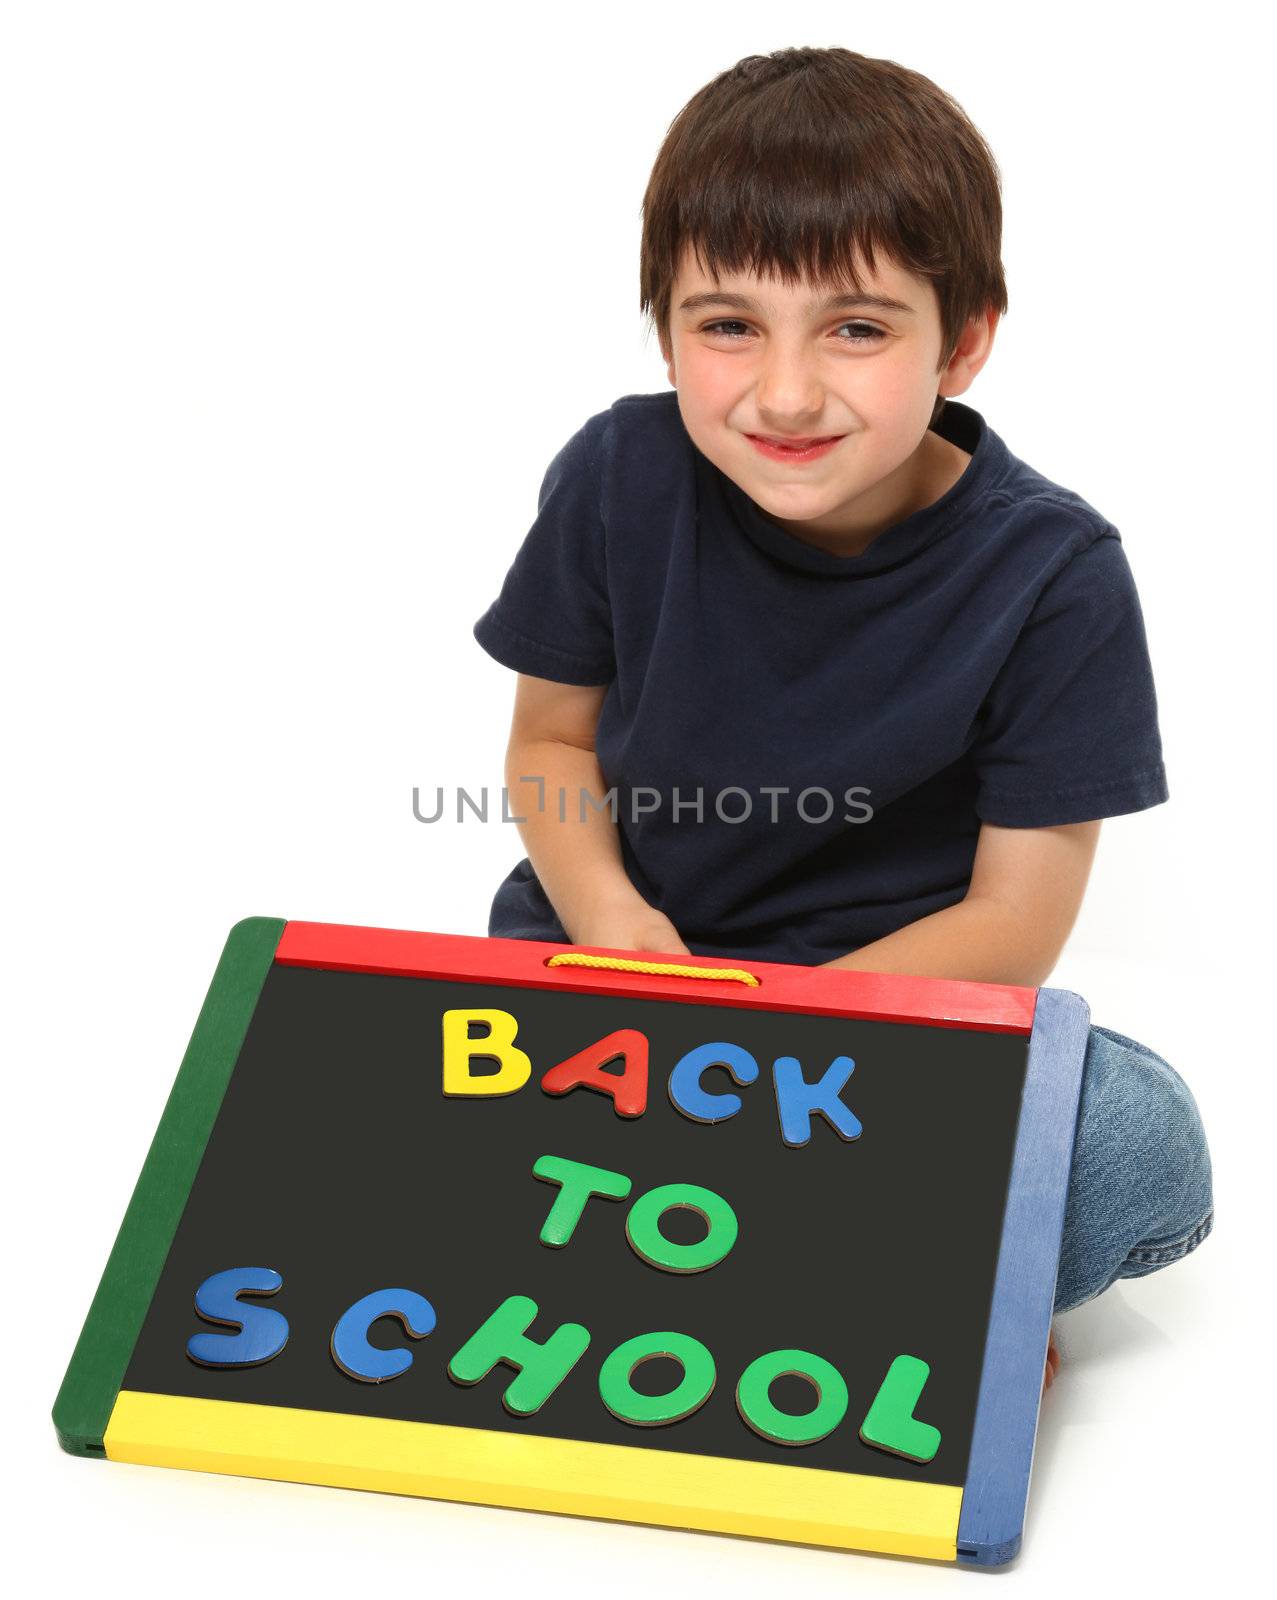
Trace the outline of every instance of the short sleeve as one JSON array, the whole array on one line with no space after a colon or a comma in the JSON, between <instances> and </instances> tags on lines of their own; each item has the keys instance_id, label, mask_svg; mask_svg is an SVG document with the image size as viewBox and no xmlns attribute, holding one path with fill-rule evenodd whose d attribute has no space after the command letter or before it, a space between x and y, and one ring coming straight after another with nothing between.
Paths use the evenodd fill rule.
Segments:
<instances>
[{"instance_id":1,"label":"short sleeve","mask_svg":"<svg viewBox=\"0 0 1277 1600\"><path fill-rule=\"evenodd\" d=\"M1156 694L1140 604L1126 555L1116 531L1110 528L1071 558L1044 588L987 697L971 753L978 780L976 811L982 819L1001 826L1044 827L1131 813L1160 804L1169 798L1158 721Z\"/></svg>"},{"instance_id":2,"label":"short sleeve","mask_svg":"<svg viewBox=\"0 0 1277 1600\"><path fill-rule=\"evenodd\" d=\"M489 655L512 670L569 684L601 686L616 676L611 615L606 578L600 461L609 414L604 411L586 422L550 462L539 492L537 517L528 531L496 599L473 626L473 636Z\"/></svg>"}]
</instances>

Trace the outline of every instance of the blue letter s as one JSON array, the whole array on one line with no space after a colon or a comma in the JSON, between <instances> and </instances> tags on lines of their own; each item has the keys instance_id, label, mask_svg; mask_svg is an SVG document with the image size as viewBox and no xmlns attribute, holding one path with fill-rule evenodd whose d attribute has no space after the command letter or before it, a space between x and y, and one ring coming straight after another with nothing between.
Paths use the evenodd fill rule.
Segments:
<instances>
[{"instance_id":1,"label":"blue letter s","mask_svg":"<svg viewBox=\"0 0 1277 1600\"><path fill-rule=\"evenodd\" d=\"M195 1308L201 1319L237 1330L232 1334L196 1333L187 1342L186 1354L198 1364L218 1368L263 1364L282 1351L289 1334L288 1320L277 1310L240 1301L240 1295L273 1296L282 1286L282 1276L272 1269L257 1267L237 1267L213 1274L201 1284L195 1295Z\"/></svg>"}]
</instances>

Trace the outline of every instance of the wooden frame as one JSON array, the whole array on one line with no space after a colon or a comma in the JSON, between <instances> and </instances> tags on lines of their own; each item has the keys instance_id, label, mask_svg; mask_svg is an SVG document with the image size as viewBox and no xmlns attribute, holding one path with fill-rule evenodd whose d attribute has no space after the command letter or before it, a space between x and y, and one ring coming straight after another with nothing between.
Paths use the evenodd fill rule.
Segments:
<instances>
[{"instance_id":1,"label":"wooden frame","mask_svg":"<svg viewBox=\"0 0 1277 1600\"><path fill-rule=\"evenodd\" d=\"M1073 993L752 962L738 964L757 983L694 976L696 966L722 971L722 961L681 957L679 975L544 965L550 955L578 950L538 943L250 918L233 927L53 1410L62 1447L85 1455L630 1520L979 1564L1003 1564L1019 1550L1089 1021L1086 1004ZM967 1474L963 1485L923 1483L678 1452L125 1390L124 1375L271 964L431 977L891 1021L1028 1036L1029 1052Z\"/></svg>"}]
</instances>

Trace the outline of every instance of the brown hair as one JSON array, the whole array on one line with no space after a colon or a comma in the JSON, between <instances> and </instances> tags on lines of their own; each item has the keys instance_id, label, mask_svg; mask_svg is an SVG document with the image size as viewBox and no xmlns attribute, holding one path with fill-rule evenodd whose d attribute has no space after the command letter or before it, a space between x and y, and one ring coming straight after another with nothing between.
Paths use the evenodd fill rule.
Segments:
<instances>
[{"instance_id":1,"label":"brown hair","mask_svg":"<svg viewBox=\"0 0 1277 1600\"><path fill-rule=\"evenodd\" d=\"M872 273L877 250L935 285L943 334L942 367L947 363L968 320L991 307L1005 313L1008 300L1000 255L1001 201L998 168L985 141L958 104L919 72L840 48L799 47L744 58L700 89L672 121L643 196L640 310L650 316L663 342L668 341L672 288L686 245L713 275L743 271L779 275L788 286L806 279L861 287L854 270L860 257Z\"/></svg>"}]
</instances>

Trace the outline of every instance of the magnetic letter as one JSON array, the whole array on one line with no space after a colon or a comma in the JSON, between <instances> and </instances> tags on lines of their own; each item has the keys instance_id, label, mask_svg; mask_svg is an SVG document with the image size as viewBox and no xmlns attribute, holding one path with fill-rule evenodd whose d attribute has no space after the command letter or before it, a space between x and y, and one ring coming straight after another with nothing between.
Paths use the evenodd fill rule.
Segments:
<instances>
[{"instance_id":1,"label":"magnetic letter","mask_svg":"<svg viewBox=\"0 0 1277 1600\"><path fill-rule=\"evenodd\" d=\"M651 1265L668 1271L688 1273L701 1271L715 1265L727 1255L736 1241L739 1227L734 1212L726 1200L708 1189L688 1184L671 1184L654 1188L639 1198L631 1208L626 1221L626 1237L637 1254ZM659 1217L674 1207L696 1211L707 1224L708 1232L703 1239L693 1244L679 1244L669 1241L659 1230Z\"/></svg>"},{"instance_id":2,"label":"magnetic letter","mask_svg":"<svg viewBox=\"0 0 1277 1600\"><path fill-rule=\"evenodd\" d=\"M732 1043L714 1042L704 1044L686 1053L673 1068L668 1084L669 1096L675 1107L690 1119L706 1123L720 1122L736 1114L743 1107L740 1097L731 1093L711 1093L703 1089L700 1082L703 1072L710 1066L723 1066L736 1083L743 1086L752 1084L759 1075L758 1063L750 1052Z\"/></svg>"},{"instance_id":3,"label":"magnetic letter","mask_svg":"<svg viewBox=\"0 0 1277 1600\"><path fill-rule=\"evenodd\" d=\"M840 1373L826 1360L808 1352L790 1349L771 1352L758 1357L743 1372L737 1386L736 1401L742 1418L756 1432L775 1443L796 1446L814 1443L830 1434L842 1421L848 1406L848 1389ZM815 1388L817 1403L813 1410L796 1416L780 1411L770 1400L770 1386L778 1377L792 1375L806 1379Z\"/></svg>"},{"instance_id":4,"label":"magnetic letter","mask_svg":"<svg viewBox=\"0 0 1277 1600\"><path fill-rule=\"evenodd\" d=\"M512 1014L498 1009L447 1009L443 1014L443 1093L447 1096L496 1096L514 1093L526 1084L531 1074L531 1063L527 1054L512 1044L519 1024ZM473 1057L495 1058L500 1064L497 1073L475 1074L470 1070ZM490 1031L483 1038L469 1038L470 1022L485 1023Z\"/></svg>"},{"instance_id":5,"label":"magnetic letter","mask_svg":"<svg viewBox=\"0 0 1277 1600\"><path fill-rule=\"evenodd\" d=\"M599 1373L599 1392L605 1407L622 1421L652 1427L682 1420L701 1406L714 1388L716 1372L712 1355L702 1343L687 1335L674 1332L660 1332L636 1336L616 1348L605 1360ZM660 1356L669 1356L683 1367L683 1376L675 1389L665 1396L649 1396L635 1391L630 1382L633 1372L643 1361Z\"/></svg>"},{"instance_id":6,"label":"magnetic letter","mask_svg":"<svg viewBox=\"0 0 1277 1600\"><path fill-rule=\"evenodd\" d=\"M526 1296L509 1296L450 1360L447 1369L448 1376L462 1385L474 1385L484 1378L499 1361L520 1369L501 1397L504 1407L516 1416L529 1416L540 1408L568 1374L589 1345L590 1335L584 1326L564 1322L542 1345L526 1337L526 1330L538 1314L537 1304Z\"/></svg>"},{"instance_id":7,"label":"magnetic letter","mask_svg":"<svg viewBox=\"0 0 1277 1600\"><path fill-rule=\"evenodd\" d=\"M364 1382L378 1383L398 1377L412 1365L413 1353L405 1349L384 1349L370 1345L366 1336L373 1323L383 1317L396 1317L410 1338L419 1339L430 1333L436 1325L435 1312L429 1301L419 1294L405 1288L388 1288L371 1293L353 1304L338 1321L331 1336L330 1350L335 1363L351 1377Z\"/></svg>"},{"instance_id":8,"label":"magnetic letter","mask_svg":"<svg viewBox=\"0 0 1277 1600\"><path fill-rule=\"evenodd\" d=\"M849 1141L861 1136L862 1124L838 1096L854 1070L855 1062L851 1057L837 1056L817 1083L811 1084L804 1079L801 1065L795 1057L776 1058L773 1069L775 1092L784 1144L791 1147L804 1147L810 1140L810 1118L819 1112L843 1139Z\"/></svg>"},{"instance_id":9,"label":"magnetic letter","mask_svg":"<svg viewBox=\"0 0 1277 1600\"><path fill-rule=\"evenodd\" d=\"M541 1080L542 1091L555 1095L562 1095L579 1086L589 1087L612 1097L616 1114L625 1117L641 1116L646 1108L648 1077L648 1042L645 1035L635 1029L620 1029L548 1069ZM624 1069L621 1074L604 1071L605 1066L618 1056L623 1057Z\"/></svg>"},{"instance_id":10,"label":"magnetic letter","mask_svg":"<svg viewBox=\"0 0 1277 1600\"><path fill-rule=\"evenodd\" d=\"M595 1195L610 1199L625 1199L629 1194L632 1186L629 1178L621 1174L552 1155L539 1157L534 1165L532 1174L537 1178L561 1186L540 1233L540 1242L554 1248L563 1247L571 1238L589 1197Z\"/></svg>"},{"instance_id":11,"label":"magnetic letter","mask_svg":"<svg viewBox=\"0 0 1277 1600\"><path fill-rule=\"evenodd\" d=\"M203 1320L237 1330L232 1334L197 1333L187 1341L186 1355L198 1364L219 1368L262 1364L274 1358L284 1347L289 1334L289 1322L278 1310L241 1301L240 1295L266 1296L276 1294L283 1284L282 1276L271 1268L243 1267L224 1270L207 1278L195 1292L195 1310Z\"/></svg>"},{"instance_id":12,"label":"magnetic letter","mask_svg":"<svg viewBox=\"0 0 1277 1600\"><path fill-rule=\"evenodd\" d=\"M930 1369L927 1363L911 1355L900 1355L894 1359L859 1431L860 1438L867 1445L923 1463L933 1460L941 1441L941 1434L934 1426L916 1420L913 1414L929 1376Z\"/></svg>"}]
</instances>

